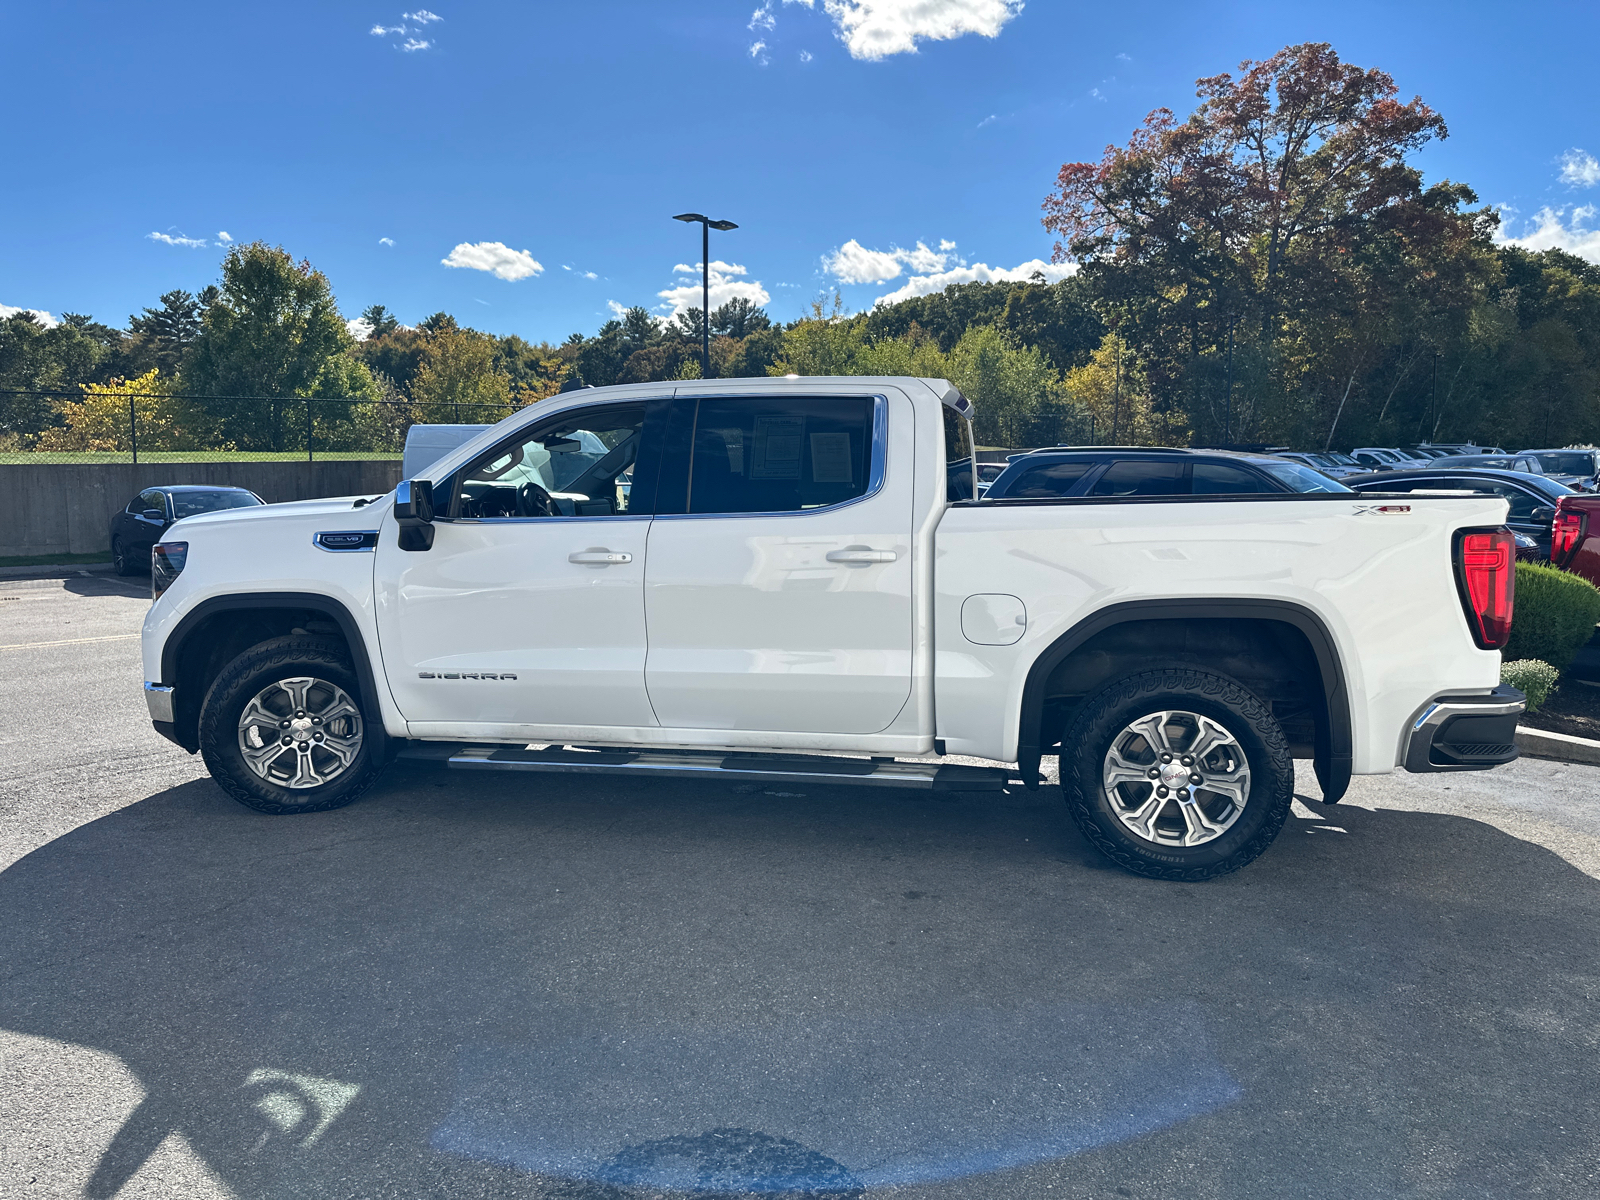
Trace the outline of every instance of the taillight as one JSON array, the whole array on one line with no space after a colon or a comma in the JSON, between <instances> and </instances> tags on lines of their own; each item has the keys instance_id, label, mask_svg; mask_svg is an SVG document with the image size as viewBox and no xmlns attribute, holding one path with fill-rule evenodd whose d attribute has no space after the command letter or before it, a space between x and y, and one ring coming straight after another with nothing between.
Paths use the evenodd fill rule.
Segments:
<instances>
[{"instance_id":1,"label":"taillight","mask_svg":"<svg viewBox=\"0 0 1600 1200\"><path fill-rule=\"evenodd\" d=\"M152 548L151 576L152 580L152 600L158 599L173 583L186 565L188 542L160 542Z\"/></svg>"},{"instance_id":2,"label":"taillight","mask_svg":"<svg viewBox=\"0 0 1600 1200\"><path fill-rule=\"evenodd\" d=\"M1558 567L1566 567L1582 543L1586 529L1586 514L1578 510L1558 508L1552 527L1551 562Z\"/></svg>"},{"instance_id":3,"label":"taillight","mask_svg":"<svg viewBox=\"0 0 1600 1200\"><path fill-rule=\"evenodd\" d=\"M1501 649L1508 641L1512 624L1515 578L1515 544L1509 529L1462 531L1456 535L1454 559L1459 593L1476 643L1482 649Z\"/></svg>"}]
</instances>

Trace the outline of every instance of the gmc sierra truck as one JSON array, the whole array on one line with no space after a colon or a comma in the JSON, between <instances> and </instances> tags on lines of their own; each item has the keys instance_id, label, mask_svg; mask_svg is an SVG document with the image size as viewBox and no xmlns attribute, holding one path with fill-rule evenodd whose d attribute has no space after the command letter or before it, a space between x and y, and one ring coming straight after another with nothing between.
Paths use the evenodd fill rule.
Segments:
<instances>
[{"instance_id":1,"label":"gmc sierra truck","mask_svg":"<svg viewBox=\"0 0 1600 1200\"><path fill-rule=\"evenodd\" d=\"M1070 814L1097 848L1125 868L1157 878L1199 880L1240 868L1267 849L1290 811L1296 757L1312 760L1324 803L1338 801L1353 774L1479 770L1510 761L1522 695L1499 684L1500 649L1510 632L1514 551L1504 499L1488 495L1232 494L1192 490L988 501L976 497L970 403L948 382L924 378L786 378L591 388L540 402L475 435L387 496L279 504L183 519L153 551L154 601L143 631L144 690L156 730L203 759L231 796L266 814L308 813L350 804L393 757L434 758L456 769L820 781L945 790L1037 786L1043 757L1055 754ZM951 764L932 756L974 756L1016 768Z\"/></svg>"}]
</instances>

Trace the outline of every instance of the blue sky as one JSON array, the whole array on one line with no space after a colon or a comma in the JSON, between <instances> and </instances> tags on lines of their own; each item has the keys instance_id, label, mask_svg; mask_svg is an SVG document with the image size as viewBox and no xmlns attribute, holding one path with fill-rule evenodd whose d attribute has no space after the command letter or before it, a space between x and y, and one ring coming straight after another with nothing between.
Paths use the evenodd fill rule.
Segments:
<instances>
[{"instance_id":1,"label":"blue sky","mask_svg":"<svg viewBox=\"0 0 1600 1200\"><path fill-rule=\"evenodd\" d=\"M0 74L11 102L0 145L0 306L84 312L116 325L175 286L193 291L216 279L224 236L279 244L327 272L346 317L381 302L409 323L441 309L478 328L555 341L597 328L616 303L670 312L699 257L698 228L668 219L685 210L738 221L740 230L712 236L723 296L752 295L785 320L837 285L854 311L887 294L1017 269L1052 252L1038 212L1062 161L1096 158L1160 104L1189 112L1195 80L1303 40L1329 40L1346 60L1384 69L1443 113L1452 135L1420 158L1428 177L1462 179L1508 212L1510 234L1600 257L1600 122L1592 60L1600 12L1593 4L1215 3L1133 0L1101 6L1026 0L713 0L503 3L428 0L434 9L408 11L393 0L277 4L9 2L0 7Z\"/></svg>"}]
</instances>

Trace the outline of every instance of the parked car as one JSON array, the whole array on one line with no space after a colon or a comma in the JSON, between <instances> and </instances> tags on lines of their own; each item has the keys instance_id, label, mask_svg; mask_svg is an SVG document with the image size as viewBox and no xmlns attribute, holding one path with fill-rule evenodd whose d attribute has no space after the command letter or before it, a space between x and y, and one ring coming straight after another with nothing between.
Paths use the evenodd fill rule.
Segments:
<instances>
[{"instance_id":1,"label":"parked car","mask_svg":"<svg viewBox=\"0 0 1600 1200\"><path fill-rule=\"evenodd\" d=\"M1368 470L1379 471L1400 469L1420 465L1420 461L1412 459L1396 449L1387 448L1363 447L1354 449L1349 453L1356 461Z\"/></svg>"},{"instance_id":2,"label":"parked car","mask_svg":"<svg viewBox=\"0 0 1600 1200\"><path fill-rule=\"evenodd\" d=\"M1546 474L1560 478L1571 486L1587 491L1595 491L1600 488L1600 451L1592 448L1571 448L1567 449L1543 449L1523 450L1520 454L1534 457Z\"/></svg>"},{"instance_id":3,"label":"parked car","mask_svg":"<svg viewBox=\"0 0 1600 1200\"><path fill-rule=\"evenodd\" d=\"M170 485L145 489L113 516L110 525L110 544L114 571L120 576L151 569L151 547L159 542L173 523L184 518L218 510L259 506L265 503L254 493L242 488L206 485Z\"/></svg>"},{"instance_id":4,"label":"parked car","mask_svg":"<svg viewBox=\"0 0 1600 1200\"><path fill-rule=\"evenodd\" d=\"M1149 876L1198 881L1239 868L1267 849L1286 820L1295 789L1294 757L1312 760L1326 803L1341 797L1352 773L1485 769L1511 760L1522 695L1499 684L1499 650L1511 630L1513 546L1499 496L1420 498L1389 514L1298 463L1241 455L1095 448L1079 475L1093 495L976 499L970 402L945 381L893 378L768 378L625 385L548 398L467 441L377 505L337 499L190 518L162 549L168 572L143 626L144 693L156 731L195 752L231 796L266 814L317 812L355 801L395 752L465 770L998 791L1014 778L1037 788L1042 755L1057 755L1073 820L1114 863ZM979 756L1015 766L987 768L925 762L927 753ZM1068 451L1012 463L1018 474L1046 461L1077 467ZM631 467L635 485L624 503L614 484Z\"/></svg>"},{"instance_id":5,"label":"parked car","mask_svg":"<svg viewBox=\"0 0 1600 1200\"><path fill-rule=\"evenodd\" d=\"M1343 485L1307 465L1280 457L1216 451L1138 447L1065 447L1036 451L1013 459L985 495L988 500L1087 497L1112 499L1122 497L1344 492Z\"/></svg>"},{"instance_id":6,"label":"parked car","mask_svg":"<svg viewBox=\"0 0 1600 1200\"><path fill-rule=\"evenodd\" d=\"M977 474L977 487L980 496L985 495L995 480L999 478L1005 469L1006 464L989 462L978 462L976 466Z\"/></svg>"},{"instance_id":7,"label":"parked car","mask_svg":"<svg viewBox=\"0 0 1600 1200\"><path fill-rule=\"evenodd\" d=\"M1434 466L1417 470L1376 473L1350 478L1344 482L1357 492L1469 491L1493 493L1505 499L1510 507L1506 521L1509 528L1533 538L1537 544L1537 561L1551 561L1552 530L1559 502L1565 498L1583 498L1572 489L1542 474L1504 469L1455 466L1456 458L1439 459ZM1600 497L1592 501L1600 506Z\"/></svg>"},{"instance_id":8,"label":"parked car","mask_svg":"<svg viewBox=\"0 0 1600 1200\"><path fill-rule=\"evenodd\" d=\"M1600 587L1600 496L1589 494L1575 494L1559 498L1556 507L1549 558L1552 565L1576 573Z\"/></svg>"},{"instance_id":9,"label":"parked car","mask_svg":"<svg viewBox=\"0 0 1600 1200\"><path fill-rule=\"evenodd\" d=\"M1368 468L1343 455L1336 455L1330 452L1311 452L1281 451L1276 456L1301 463L1334 479L1340 479L1349 475L1366 473Z\"/></svg>"},{"instance_id":10,"label":"parked car","mask_svg":"<svg viewBox=\"0 0 1600 1200\"><path fill-rule=\"evenodd\" d=\"M1426 452L1435 457L1439 457L1441 453L1447 455L1487 454L1502 455L1508 452L1497 446L1482 446L1470 443L1422 443L1414 448L1419 452Z\"/></svg>"},{"instance_id":11,"label":"parked car","mask_svg":"<svg viewBox=\"0 0 1600 1200\"><path fill-rule=\"evenodd\" d=\"M405 479L425 478L430 467L447 453L490 426L483 424L429 424L417 423L409 427L403 450L401 473Z\"/></svg>"}]
</instances>

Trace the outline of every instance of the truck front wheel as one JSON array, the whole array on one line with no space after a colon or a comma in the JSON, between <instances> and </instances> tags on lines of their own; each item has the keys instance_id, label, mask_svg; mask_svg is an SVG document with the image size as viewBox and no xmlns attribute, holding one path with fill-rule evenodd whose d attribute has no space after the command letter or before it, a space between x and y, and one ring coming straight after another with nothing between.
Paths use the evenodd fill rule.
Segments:
<instances>
[{"instance_id":1,"label":"truck front wheel","mask_svg":"<svg viewBox=\"0 0 1600 1200\"><path fill-rule=\"evenodd\" d=\"M1112 861L1134 873L1167 880L1200 881L1237 870L1263 853L1284 826L1293 796L1293 765L1285 735L1265 704L1232 679L1196 670L1168 669L1136 674L1112 683L1086 703L1062 742L1061 781L1072 815L1085 836Z\"/></svg>"},{"instance_id":2,"label":"truck front wheel","mask_svg":"<svg viewBox=\"0 0 1600 1200\"><path fill-rule=\"evenodd\" d=\"M368 718L355 698L361 693L341 646L313 636L295 635L260 643L241 654L222 670L204 698L199 725L201 751L210 774L234 798L251 809L275 815L324 811L352 803L369 787L379 770Z\"/></svg>"}]
</instances>

